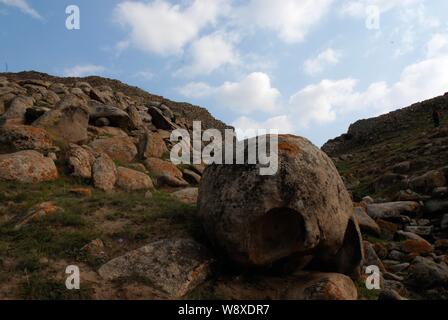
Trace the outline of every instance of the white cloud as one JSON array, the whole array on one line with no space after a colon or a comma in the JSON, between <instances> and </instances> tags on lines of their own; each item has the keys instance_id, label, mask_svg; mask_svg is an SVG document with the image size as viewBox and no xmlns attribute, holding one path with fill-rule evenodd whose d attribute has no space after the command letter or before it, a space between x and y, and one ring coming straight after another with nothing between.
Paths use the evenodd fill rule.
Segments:
<instances>
[{"instance_id":1,"label":"white cloud","mask_svg":"<svg viewBox=\"0 0 448 320\"><path fill-rule=\"evenodd\" d=\"M179 87L179 91L183 96L191 98L199 98L208 96L213 92L213 88L209 85L203 82L192 82L180 88Z\"/></svg>"},{"instance_id":2,"label":"white cloud","mask_svg":"<svg viewBox=\"0 0 448 320\"><path fill-rule=\"evenodd\" d=\"M264 112L271 113L279 111L280 103L280 93L276 88L272 87L270 78L267 74L260 72L255 72L248 75L239 82L226 82L220 86L216 87L212 87L204 83L191 83L180 89L180 93L188 97L204 97L208 96L213 98L219 105L240 114L249 114L253 112Z\"/></svg>"},{"instance_id":3,"label":"white cloud","mask_svg":"<svg viewBox=\"0 0 448 320\"><path fill-rule=\"evenodd\" d=\"M448 34L441 34L437 33L439 34L434 34L426 45L427 55L428 58L434 57L442 55L448 55Z\"/></svg>"},{"instance_id":4,"label":"white cloud","mask_svg":"<svg viewBox=\"0 0 448 320\"><path fill-rule=\"evenodd\" d=\"M342 116L355 111L362 111L374 116L410 105L410 104L444 94L448 89L448 43L447 39L442 35L436 34L427 44L427 58L404 68L398 81L390 85L385 82L372 83L366 90L357 90L358 81L350 78L338 80L323 80L317 84L310 85L300 90L289 99L289 113L297 120L300 125L305 127L312 123L329 123L335 121L338 116Z\"/></svg>"},{"instance_id":5,"label":"white cloud","mask_svg":"<svg viewBox=\"0 0 448 320\"><path fill-rule=\"evenodd\" d=\"M258 121L245 116L238 118L231 124L235 129L238 139L242 140L243 139L252 137L257 135L261 133L260 130L266 130L266 133L268 133L272 130L276 130L280 134L290 134L295 132L294 126L290 121L289 117L285 115L281 115L275 117L269 118L264 121Z\"/></svg>"},{"instance_id":6,"label":"white cloud","mask_svg":"<svg viewBox=\"0 0 448 320\"><path fill-rule=\"evenodd\" d=\"M219 15L225 12L226 4L224 0L198 0L190 1L188 6L175 5L163 0L157 0L147 3L132 1L126 1L121 3L117 6L115 11L118 21L124 25L130 27L131 31L129 37L129 42L136 47L145 51L162 55L180 54L183 50L184 46L195 38L202 28L216 21Z\"/></svg>"},{"instance_id":7,"label":"white cloud","mask_svg":"<svg viewBox=\"0 0 448 320\"><path fill-rule=\"evenodd\" d=\"M71 77L82 77L92 75L96 75L100 74L106 70L103 66L95 65L76 65L76 66L64 69L63 74L64 76Z\"/></svg>"},{"instance_id":8,"label":"white cloud","mask_svg":"<svg viewBox=\"0 0 448 320\"><path fill-rule=\"evenodd\" d=\"M371 6L375 6L379 9L380 13L384 13L391 10L398 8L405 8L416 4L420 4L423 0L346 0L341 7L341 12L348 15L353 17L362 18L366 17L366 12L367 8Z\"/></svg>"},{"instance_id":9,"label":"white cloud","mask_svg":"<svg viewBox=\"0 0 448 320\"><path fill-rule=\"evenodd\" d=\"M237 64L239 61L239 55L233 45L234 40L231 36L219 33L215 33L203 37L195 41L192 45L190 51L191 61L191 65L180 69L176 74L184 75L189 77L193 77L199 75L209 74L221 67L228 64Z\"/></svg>"},{"instance_id":10,"label":"white cloud","mask_svg":"<svg viewBox=\"0 0 448 320\"><path fill-rule=\"evenodd\" d=\"M248 4L236 9L235 15L242 26L247 26L247 24L254 24L259 27L271 30L277 32L279 37L286 42L291 43L303 41L310 30L325 16L334 0L282 0L280 5L277 1L267 0L250 0Z\"/></svg>"},{"instance_id":11,"label":"white cloud","mask_svg":"<svg viewBox=\"0 0 448 320\"><path fill-rule=\"evenodd\" d=\"M334 65L338 63L340 58L340 53L336 51L331 48L328 48L319 54L317 57L309 59L304 62L304 69L307 74L311 75L315 75L322 72L324 68L330 65Z\"/></svg>"},{"instance_id":12,"label":"white cloud","mask_svg":"<svg viewBox=\"0 0 448 320\"><path fill-rule=\"evenodd\" d=\"M23 13L27 14L34 18L43 20L43 18L37 11L28 4L26 0L0 0L0 3L20 9Z\"/></svg>"}]
</instances>

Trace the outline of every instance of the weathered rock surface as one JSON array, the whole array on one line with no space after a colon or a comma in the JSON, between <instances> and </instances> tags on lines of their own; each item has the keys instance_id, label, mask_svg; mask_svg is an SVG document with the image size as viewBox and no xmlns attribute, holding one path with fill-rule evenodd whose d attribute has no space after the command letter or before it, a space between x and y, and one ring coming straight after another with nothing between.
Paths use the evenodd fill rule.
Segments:
<instances>
[{"instance_id":1,"label":"weathered rock surface","mask_svg":"<svg viewBox=\"0 0 448 320\"><path fill-rule=\"evenodd\" d=\"M98 272L104 279L111 280L129 277L136 275L147 279L151 284L155 290L158 290L168 298L181 298L191 290L204 281L210 275L210 265L211 261L205 250L201 245L190 239L178 239L172 240L168 239L155 242L110 261L101 267Z\"/></svg>"},{"instance_id":2,"label":"weathered rock surface","mask_svg":"<svg viewBox=\"0 0 448 320\"><path fill-rule=\"evenodd\" d=\"M95 123L99 119L107 119L108 121L107 125L120 128L126 130L133 127L131 120L129 116L126 112L115 107L102 104L95 101L90 101L88 105L89 113L89 118L91 123Z\"/></svg>"},{"instance_id":3,"label":"weathered rock surface","mask_svg":"<svg viewBox=\"0 0 448 320\"><path fill-rule=\"evenodd\" d=\"M158 133L154 132L147 131L143 136L140 142L140 153L142 158L145 159L153 157L158 158L162 157L168 150L166 146L164 141Z\"/></svg>"},{"instance_id":4,"label":"weathered rock surface","mask_svg":"<svg viewBox=\"0 0 448 320\"><path fill-rule=\"evenodd\" d=\"M89 112L84 102L77 97L72 95L66 95L58 104L55 108L43 115L32 124L35 126L45 128L54 139L74 143L86 141L88 137L87 133L87 129L89 117Z\"/></svg>"},{"instance_id":5,"label":"weathered rock surface","mask_svg":"<svg viewBox=\"0 0 448 320\"><path fill-rule=\"evenodd\" d=\"M69 150L67 153L67 162L71 175L76 177L87 178L92 178L92 168L95 158L91 151L83 147L76 145L71 145Z\"/></svg>"},{"instance_id":6,"label":"weathered rock surface","mask_svg":"<svg viewBox=\"0 0 448 320\"><path fill-rule=\"evenodd\" d=\"M184 187L189 185L182 177L182 173L175 165L170 162L166 161L156 158L149 158L144 161L146 167L153 175L157 177L159 184L165 184L174 187Z\"/></svg>"},{"instance_id":7,"label":"weathered rock surface","mask_svg":"<svg viewBox=\"0 0 448 320\"><path fill-rule=\"evenodd\" d=\"M421 207L418 202L406 201L401 202L379 203L375 204L371 204L367 206L367 214L374 219L380 219L397 218L402 215L415 214L419 211Z\"/></svg>"},{"instance_id":8,"label":"weathered rock surface","mask_svg":"<svg viewBox=\"0 0 448 320\"><path fill-rule=\"evenodd\" d=\"M361 230L362 231L378 236L381 234L381 230L377 223L368 215L363 207L355 207L355 209L354 214L357 220L359 226Z\"/></svg>"},{"instance_id":9,"label":"weathered rock surface","mask_svg":"<svg viewBox=\"0 0 448 320\"><path fill-rule=\"evenodd\" d=\"M0 124L24 124L25 120L25 114L27 109L33 106L35 100L31 97L29 97L22 95L13 98L8 108L6 108L6 112L4 112L0 118Z\"/></svg>"},{"instance_id":10,"label":"weathered rock surface","mask_svg":"<svg viewBox=\"0 0 448 320\"><path fill-rule=\"evenodd\" d=\"M307 140L299 137L283 135L279 137L279 168L276 174L269 176L260 176L258 165L211 165L205 170L200 187L198 205L200 218L209 237L217 248L221 249L232 260L242 265L255 266L266 266L281 259L293 256L297 264L304 266L311 262L314 266L333 271L349 274L358 269L362 259L361 239L358 227L353 215L353 205L340 177L330 159Z\"/></svg>"},{"instance_id":11,"label":"weathered rock surface","mask_svg":"<svg viewBox=\"0 0 448 320\"><path fill-rule=\"evenodd\" d=\"M410 188L416 191L430 193L433 189L438 187L442 187L446 185L446 180L443 172L439 170L433 170L428 172L423 175L414 178L409 181Z\"/></svg>"},{"instance_id":12,"label":"weathered rock surface","mask_svg":"<svg viewBox=\"0 0 448 320\"><path fill-rule=\"evenodd\" d=\"M443 263L438 264L431 260L427 258L421 257L416 257L409 268L408 278L406 279L409 284L414 286L420 289L438 287L448 287L448 266Z\"/></svg>"},{"instance_id":13,"label":"weathered rock surface","mask_svg":"<svg viewBox=\"0 0 448 320\"><path fill-rule=\"evenodd\" d=\"M37 183L39 182L56 180L58 177L58 171L52 159L45 157L41 154L35 151L28 150L26 151L20 151L15 153L0 155L0 180L15 181L25 183Z\"/></svg>"},{"instance_id":14,"label":"weathered rock surface","mask_svg":"<svg viewBox=\"0 0 448 320\"><path fill-rule=\"evenodd\" d=\"M352 280L345 275L332 273L299 272L293 275L281 277L263 277L251 278L250 280L238 279L227 281L223 281L218 284L216 291L217 294L231 300L356 300L358 295L357 290Z\"/></svg>"},{"instance_id":15,"label":"weathered rock surface","mask_svg":"<svg viewBox=\"0 0 448 320\"><path fill-rule=\"evenodd\" d=\"M112 159L106 154L102 154L94 160L92 171L93 175L93 182L95 187L104 191L109 191L113 189L117 179L117 172L116 167Z\"/></svg>"},{"instance_id":16,"label":"weathered rock surface","mask_svg":"<svg viewBox=\"0 0 448 320\"><path fill-rule=\"evenodd\" d=\"M117 179L116 183L118 187L126 191L132 191L143 190L154 189L154 187L151 179L149 176L142 172L123 167L117 167Z\"/></svg>"},{"instance_id":17,"label":"weathered rock surface","mask_svg":"<svg viewBox=\"0 0 448 320\"><path fill-rule=\"evenodd\" d=\"M103 138L95 140L90 144L93 150L99 153L105 153L110 156L113 160L118 161L124 163L129 163L133 161L137 155L138 152L136 147L132 140L128 137L116 137L112 138Z\"/></svg>"},{"instance_id":18,"label":"weathered rock surface","mask_svg":"<svg viewBox=\"0 0 448 320\"><path fill-rule=\"evenodd\" d=\"M0 127L0 151L13 152L23 150L34 150L44 152L54 149L53 141L48 133L43 129L30 126L22 125L9 125Z\"/></svg>"},{"instance_id":19,"label":"weathered rock surface","mask_svg":"<svg viewBox=\"0 0 448 320\"><path fill-rule=\"evenodd\" d=\"M198 193L198 188L184 188L186 189L179 190L171 194L180 201L189 204L195 204L197 203Z\"/></svg>"},{"instance_id":20,"label":"weathered rock surface","mask_svg":"<svg viewBox=\"0 0 448 320\"><path fill-rule=\"evenodd\" d=\"M44 202L34 206L30 208L27 212L16 224L17 228L27 224L31 221L37 221L50 216L63 212L64 210L53 202L49 201L50 202Z\"/></svg>"}]
</instances>

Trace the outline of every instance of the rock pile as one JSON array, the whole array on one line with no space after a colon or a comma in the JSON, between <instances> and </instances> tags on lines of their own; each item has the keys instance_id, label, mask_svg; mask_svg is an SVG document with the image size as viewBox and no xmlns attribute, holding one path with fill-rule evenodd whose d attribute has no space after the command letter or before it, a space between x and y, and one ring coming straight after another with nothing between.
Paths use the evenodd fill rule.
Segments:
<instances>
[{"instance_id":1,"label":"rock pile","mask_svg":"<svg viewBox=\"0 0 448 320\"><path fill-rule=\"evenodd\" d=\"M135 90L115 82L108 81L116 87L133 95L128 95L103 83L109 80L103 79L102 85L94 86L99 78L93 78L92 84L85 80L57 78L37 73L31 73L35 78L22 79L25 74L8 74L0 79L0 179L12 181L34 183L58 179L58 171L65 171L74 176L91 180L93 186L101 190L110 191L116 188L127 191L144 190L152 190L156 186L188 187L199 183L202 174L193 168L183 168L183 172L169 162L160 159L167 156L171 147L168 130L179 128L191 130L191 122L186 119L184 112L180 112L179 104ZM204 130L212 123L217 125L219 129L226 128L223 124L215 120L208 114L199 112L200 118L194 119L205 121ZM168 105L174 106L174 112Z\"/></svg>"}]
</instances>

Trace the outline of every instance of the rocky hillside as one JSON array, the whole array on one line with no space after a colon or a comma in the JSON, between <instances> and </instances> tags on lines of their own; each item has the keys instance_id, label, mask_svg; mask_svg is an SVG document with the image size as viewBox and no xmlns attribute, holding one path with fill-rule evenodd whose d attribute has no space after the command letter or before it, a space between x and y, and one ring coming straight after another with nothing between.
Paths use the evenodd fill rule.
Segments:
<instances>
[{"instance_id":1,"label":"rocky hillside","mask_svg":"<svg viewBox=\"0 0 448 320\"><path fill-rule=\"evenodd\" d=\"M388 278L395 282L396 287L409 296L442 299L448 298L446 290L439 291L434 288L447 283L448 221L448 94L441 96L374 118L358 121L350 126L348 133L327 142L322 148L333 160L355 202L355 212L359 217L359 223L365 234L365 245L366 254L372 254L385 271L394 274ZM441 113L440 126L436 127L433 121L432 114L434 107Z\"/></svg>"},{"instance_id":2,"label":"rocky hillside","mask_svg":"<svg viewBox=\"0 0 448 320\"><path fill-rule=\"evenodd\" d=\"M385 118L352 127L350 134L329 143L324 148L334 161L304 138L286 135L279 136L279 171L272 176L259 176L260 165L174 165L169 159L171 131L179 127L191 131L193 119L202 121L204 128L225 129L226 125L212 117L204 108L174 102L113 80L96 77L80 78L59 78L36 72L0 75L0 299L321 299L359 299L448 298L447 171L446 166L447 138L446 119L441 128L432 129L425 104L402 111L411 119L390 131ZM381 272L381 289L366 289L366 267L376 264ZM81 277L81 290L67 290L67 266L78 266ZM432 100L445 109L446 96Z\"/></svg>"}]
</instances>

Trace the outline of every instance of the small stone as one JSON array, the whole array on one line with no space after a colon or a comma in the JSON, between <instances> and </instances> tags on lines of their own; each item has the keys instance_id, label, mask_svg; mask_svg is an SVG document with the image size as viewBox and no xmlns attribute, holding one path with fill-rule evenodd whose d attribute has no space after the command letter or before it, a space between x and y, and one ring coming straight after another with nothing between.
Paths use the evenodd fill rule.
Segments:
<instances>
[{"instance_id":1,"label":"small stone","mask_svg":"<svg viewBox=\"0 0 448 320\"><path fill-rule=\"evenodd\" d=\"M363 207L355 207L354 212L354 214L360 227L361 231L372 234L378 236L382 233L381 232L380 228L376 222L368 215Z\"/></svg>"},{"instance_id":2,"label":"small stone","mask_svg":"<svg viewBox=\"0 0 448 320\"><path fill-rule=\"evenodd\" d=\"M60 213L64 211L63 209L58 206L53 202L49 201L50 202L44 202L34 206L29 209L24 217L20 219L18 223L17 222L16 227L20 227L30 222L31 221L38 221L46 217Z\"/></svg>"},{"instance_id":3,"label":"small stone","mask_svg":"<svg viewBox=\"0 0 448 320\"><path fill-rule=\"evenodd\" d=\"M173 193L171 194L180 201L189 204L195 204L197 203L198 193L198 188L187 188L180 190Z\"/></svg>"},{"instance_id":4,"label":"small stone","mask_svg":"<svg viewBox=\"0 0 448 320\"><path fill-rule=\"evenodd\" d=\"M433 248L427 241L415 240L406 240L402 245L402 250L405 252L415 256L426 255L433 252Z\"/></svg>"},{"instance_id":5,"label":"small stone","mask_svg":"<svg viewBox=\"0 0 448 320\"><path fill-rule=\"evenodd\" d=\"M402 272L407 269L410 265L410 263L399 263L401 264L392 265L387 267L388 270L394 273L398 273Z\"/></svg>"},{"instance_id":6,"label":"small stone","mask_svg":"<svg viewBox=\"0 0 448 320\"><path fill-rule=\"evenodd\" d=\"M92 190L89 188L73 188L75 189L71 189L70 192L76 195L83 197L90 198L92 195Z\"/></svg>"}]
</instances>

